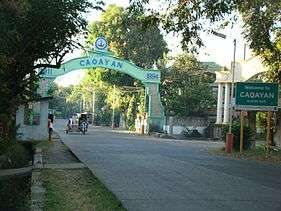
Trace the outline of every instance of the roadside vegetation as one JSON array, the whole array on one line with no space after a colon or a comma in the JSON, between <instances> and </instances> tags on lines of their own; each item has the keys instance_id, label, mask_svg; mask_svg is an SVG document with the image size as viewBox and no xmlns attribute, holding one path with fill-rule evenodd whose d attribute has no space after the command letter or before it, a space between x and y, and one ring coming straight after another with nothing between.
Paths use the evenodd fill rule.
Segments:
<instances>
[{"instance_id":1,"label":"roadside vegetation","mask_svg":"<svg viewBox=\"0 0 281 211\"><path fill-rule=\"evenodd\" d=\"M31 178L31 174L27 173L25 174L8 176L4 176L0 177L0 210L30 210L30 192ZM26 167L32 165L32 143L23 143L14 141L14 142L0 142L0 171L5 170Z\"/></svg>"},{"instance_id":2,"label":"roadside vegetation","mask_svg":"<svg viewBox=\"0 0 281 211\"><path fill-rule=\"evenodd\" d=\"M0 141L0 169L4 169L17 168L25 167L29 165L31 165L32 159L32 144L30 143L13 142L9 143Z\"/></svg>"},{"instance_id":3,"label":"roadside vegetation","mask_svg":"<svg viewBox=\"0 0 281 211\"><path fill-rule=\"evenodd\" d=\"M264 82L275 82L281 84L281 33L280 24L281 0L257 1L243 1L233 0L223 1L215 0L173 1L167 0L162 2L163 6L151 9L150 0L130 0L130 7L126 9L111 5L104 11L100 22L94 22L88 25L85 14L89 9L101 9L106 1L96 1L80 0L72 1L58 0L54 1L14 0L1 0L0 5L0 107L0 168L17 168L29 165L30 159L30 153L25 146L16 142L17 138L16 113L19 105L25 105L41 98L37 93L38 83L43 68L59 68L64 59L66 54L82 46L76 38L85 36L88 47L93 45L96 37L106 35L111 50L116 56L133 62L138 66L148 69L157 69L162 70L161 95L167 114L176 116L197 115L205 115L206 108L211 108L215 103L208 85L215 80L199 69L197 60L191 53L198 51L204 44L200 36L202 32L212 32L236 25L239 18L243 23L243 33L248 45L255 55L259 56L268 70L261 78ZM142 84L129 76L112 71L98 68L94 72L89 72L81 85L70 90L64 90L69 96L64 93L59 93L60 97L66 98L70 106L68 110L61 115L68 116L81 105L77 103L84 98L86 106L90 108L94 89L97 96L96 112L101 115L94 118L102 124L109 125L111 112L114 108L117 115L124 114L123 118L128 129L133 129L137 114L144 115L147 101ZM65 206L65 199L70 204L84 199L85 204L73 204L73 210L83 208L90 209L90 203L97 204L95 209L114 210L122 209L120 203L114 199L113 195L105 191L99 183L83 170L71 171L44 171L44 179L48 194L47 203L51 210L63 209L53 202L59 197ZM270 153L263 147L250 148L253 139L245 137L245 151L241 154L234 152L233 156L250 159L280 161L280 151L271 150ZM163 30L167 33L175 33L181 37L182 49L187 52L172 59L176 62L170 68L166 68L169 62L167 45L164 39ZM7 200L0 201L3 206L6 202L8 207L13 197L9 197L17 193L25 195L25 190L20 191L21 184L9 180L0 183L1 194L8 195ZM272 131L276 132L281 131L281 109L276 114L276 125ZM59 195L54 191L52 183L57 184ZM98 203L112 204L105 208ZM236 135L234 147L238 146ZM86 196L84 191L79 192L80 188L86 190ZM93 196L97 196L98 200L94 201ZM78 171L85 177L79 177ZM91 189L87 189L89 182ZM83 179L88 182L83 183Z\"/></svg>"},{"instance_id":4,"label":"roadside vegetation","mask_svg":"<svg viewBox=\"0 0 281 211\"><path fill-rule=\"evenodd\" d=\"M125 210L122 206L121 202L95 177L89 169L85 168L79 168L75 169L42 169L41 174L42 184L45 190L44 197L44 206L43 210L50 211L58 210L61 211L91 210L104 211L120 211ZM53 139L53 141L43 141L36 144L36 147L42 149L43 157L43 164L58 164L63 166L64 163L80 163L80 162L59 139Z\"/></svg>"},{"instance_id":5,"label":"roadside vegetation","mask_svg":"<svg viewBox=\"0 0 281 211\"><path fill-rule=\"evenodd\" d=\"M255 146L257 147L247 150L243 151L243 153L241 153L237 150L234 150L231 154L227 153L226 153L224 148L213 150L209 151L212 153L219 155L227 156L229 157L243 159L249 160L264 161L268 161L266 162L281 164L281 150L279 149L273 148L269 150L268 151L264 144L259 146Z\"/></svg>"},{"instance_id":6,"label":"roadside vegetation","mask_svg":"<svg viewBox=\"0 0 281 211\"><path fill-rule=\"evenodd\" d=\"M6 211L13 210L19 210L26 211L30 210L30 201L31 203L30 196L31 175L23 175L21 176L0 178L0 210Z\"/></svg>"},{"instance_id":7,"label":"roadside vegetation","mask_svg":"<svg viewBox=\"0 0 281 211\"><path fill-rule=\"evenodd\" d=\"M246 124L245 124L243 128L243 148L244 150L248 150L251 149L254 145L254 138L252 129ZM233 121L232 129L233 137L234 135L233 142L233 149L239 151L240 147L240 122L236 120L237 121ZM223 128L222 137L225 142L226 139L226 135L228 132L228 126L223 126Z\"/></svg>"},{"instance_id":8,"label":"roadside vegetation","mask_svg":"<svg viewBox=\"0 0 281 211\"><path fill-rule=\"evenodd\" d=\"M121 202L87 169L77 169L75 170L43 170L42 175L43 185L45 189L45 193L44 210L49 211L57 210L64 211L88 210L107 211L120 211L125 210L122 206Z\"/></svg>"}]
</instances>

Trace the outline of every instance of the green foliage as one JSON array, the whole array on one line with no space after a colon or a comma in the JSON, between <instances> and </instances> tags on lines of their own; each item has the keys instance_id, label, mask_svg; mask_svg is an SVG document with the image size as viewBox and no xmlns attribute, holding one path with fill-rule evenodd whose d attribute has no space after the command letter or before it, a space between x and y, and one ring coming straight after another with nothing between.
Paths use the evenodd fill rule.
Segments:
<instances>
[{"instance_id":1,"label":"green foliage","mask_svg":"<svg viewBox=\"0 0 281 211\"><path fill-rule=\"evenodd\" d=\"M73 211L78 209L81 210L104 210L125 211L120 201L94 176L90 170L86 169L64 170L45 170L45 168L42 172L42 179L45 192L44 210L64 210Z\"/></svg>"},{"instance_id":2,"label":"green foliage","mask_svg":"<svg viewBox=\"0 0 281 211\"><path fill-rule=\"evenodd\" d=\"M18 105L32 100L37 87L36 83L39 77L40 73L37 68L52 67L59 67L66 53L72 51L77 45L77 41L73 39L86 28L86 22L84 14L91 5L87 0L58 0L54 1L48 0L43 1L31 0L12 1L8 0L2 0L0 3L0 67L0 95L3 100L0 101L0 122L6 124L5 117L13 121ZM12 136L10 127L6 125L4 134L7 141Z\"/></svg>"},{"instance_id":3,"label":"green foliage","mask_svg":"<svg viewBox=\"0 0 281 211\"><path fill-rule=\"evenodd\" d=\"M161 2L162 6L160 10L151 7L148 0L133 0L131 3L132 10L139 10L146 11L148 15L144 20L144 24L149 25L156 22L161 22L164 29L168 32L175 32L181 35L182 39L182 47L186 50L195 51L204 44L200 36L200 32L216 30L236 24L239 16L242 17L244 31L243 33L248 42L251 49L258 55L260 55L264 62L270 69L267 73L267 79L275 81L280 81L281 75L281 61L280 57L281 53L281 31L280 24L281 4L281 0L248 0L244 1L240 0L204 0L182 1L173 1L167 0Z\"/></svg>"},{"instance_id":4,"label":"green foliage","mask_svg":"<svg viewBox=\"0 0 281 211\"><path fill-rule=\"evenodd\" d=\"M163 133L163 129L159 127L159 125L150 124L149 127L149 133L153 133L154 132L159 133Z\"/></svg>"},{"instance_id":5,"label":"green foliage","mask_svg":"<svg viewBox=\"0 0 281 211\"><path fill-rule=\"evenodd\" d=\"M266 113L264 112L257 112L256 119L256 124L257 128L261 128L263 130L261 131L266 131L267 121Z\"/></svg>"},{"instance_id":6,"label":"green foliage","mask_svg":"<svg viewBox=\"0 0 281 211\"><path fill-rule=\"evenodd\" d=\"M114 5L110 5L107 10L103 13L100 21L94 22L89 25L88 45L92 45L98 36L105 36L109 43L109 50L119 57L133 62L138 66L145 68L152 68L152 66L162 59L167 51L167 46L159 29L159 25L157 23L152 25L149 27L143 27L141 19L146 16L143 11L136 11L126 10L120 7ZM111 109L114 107L117 116L124 112L125 115L126 127L130 129L134 128L134 123L137 113L144 113L144 100L143 85L128 75L111 70L107 70L100 68L96 68L94 71L90 70L87 76L92 82L92 86L96 91L97 95L103 96L102 98L98 99L96 109L104 115L96 118L101 120L112 113ZM116 86L115 95L113 91L113 84ZM88 82L88 87L90 86ZM106 114L105 112L110 112Z\"/></svg>"},{"instance_id":7,"label":"green foliage","mask_svg":"<svg viewBox=\"0 0 281 211\"><path fill-rule=\"evenodd\" d=\"M9 177L1 178L0 183L0 210L16 210L27 211L31 210L31 205L30 207L31 201L31 175L24 175L26 176L20 175L22 176L14 177Z\"/></svg>"},{"instance_id":8,"label":"green foliage","mask_svg":"<svg viewBox=\"0 0 281 211\"><path fill-rule=\"evenodd\" d=\"M199 133L198 130L194 129L190 130L192 129L185 128L185 130L181 133L187 138L198 138L202 137L202 134Z\"/></svg>"},{"instance_id":9,"label":"green foliage","mask_svg":"<svg viewBox=\"0 0 281 211\"><path fill-rule=\"evenodd\" d=\"M30 148L29 150L28 146L25 146L21 143L14 142L10 143L0 142L0 154L1 158L0 163L0 169L13 168L20 168L28 165L31 160L32 160Z\"/></svg>"},{"instance_id":10,"label":"green foliage","mask_svg":"<svg viewBox=\"0 0 281 211\"><path fill-rule=\"evenodd\" d=\"M126 115L126 127L130 129L131 130L133 130L135 126L135 120L137 112L136 109L136 99L134 95L130 98L128 109Z\"/></svg>"},{"instance_id":11,"label":"green foliage","mask_svg":"<svg viewBox=\"0 0 281 211\"><path fill-rule=\"evenodd\" d=\"M145 13L142 11L137 11L125 10L122 8L114 5L110 5L106 11L102 14L101 21L93 22L89 27L89 34L88 41L91 46L97 37L102 35L106 37L109 43L109 48L113 53L119 57L132 61L138 66L145 68L151 68L159 59L163 58L164 53L168 51L166 42L164 41L163 36L160 31L158 23L153 24L148 27L144 27L142 20L145 16Z\"/></svg>"},{"instance_id":12,"label":"green foliage","mask_svg":"<svg viewBox=\"0 0 281 211\"><path fill-rule=\"evenodd\" d=\"M78 99L73 101L67 101L67 97L69 97L74 89L74 87L73 86L67 87L58 87L57 85L53 84L50 90L51 90L52 93L50 93L53 97L53 98L49 103L49 108L55 110L55 116L61 118L68 118L73 114L79 112L80 107L79 103L80 101Z\"/></svg>"},{"instance_id":13,"label":"green foliage","mask_svg":"<svg viewBox=\"0 0 281 211\"><path fill-rule=\"evenodd\" d=\"M253 140L253 132L249 126L245 125L244 124L243 133L243 148L244 150L248 150L251 148ZM236 150L239 150L240 148L240 122L238 121L234 121L232 127L232 132L234 136L233 144L233 148ZM223 129L223 138L225 141L226 137L226 133L228 133L228 126L224 126Z\"/></svg>"},{"instance_id":14,"label":"green foliage","mask_svg":"<svg viewBox=\"0 0 281 211\"><path fill-rule=\"evenodd\" d=\"M204 70L200 68L199 63L196 58L188 54L185 53L175 58L174 62L170 69L166 69L162 74L161 91L162 101L164 105L167 115L186 116L202 116L207 115L208 110L212 109L215 105L215 98L212 92L212 89L210 85L214 80L214 76L208 73L204 72Z\"/></svg>"}]
</instances>

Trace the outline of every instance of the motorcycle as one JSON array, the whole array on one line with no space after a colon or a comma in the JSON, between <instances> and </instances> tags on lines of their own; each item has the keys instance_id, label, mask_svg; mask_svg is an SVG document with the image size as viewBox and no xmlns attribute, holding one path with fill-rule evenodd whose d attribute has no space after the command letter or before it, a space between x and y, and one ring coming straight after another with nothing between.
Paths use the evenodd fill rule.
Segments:
<instances>
[{"instance_id":1,"label":"motorcycle","mask_svg":"<svg viewBox=\"0 0 281 211\"><path fill-rule=\"evenodd\" d=\"M84 121L82 121L80 127L80 131L83 133L81 134L85 134L87 131L88 124Z\"/></svg>"}]
</instances>

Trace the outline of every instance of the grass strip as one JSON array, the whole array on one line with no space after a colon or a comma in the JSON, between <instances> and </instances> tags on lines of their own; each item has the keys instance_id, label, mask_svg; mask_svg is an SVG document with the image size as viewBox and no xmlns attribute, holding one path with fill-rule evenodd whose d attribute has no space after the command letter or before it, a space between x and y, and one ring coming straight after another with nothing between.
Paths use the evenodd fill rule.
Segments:
<instances>
[{"instance_id":1,"label":"grass strip","mask_svg":"<svg viewBox=\"0 0 281 211\"><path fill-rule=\"evenodd\" d=\"M235 158L251 160L266 161L270 162L271 163L276 163L281 164L281 150L276 151L274 150L270 150L270 152L267 151L264 146L257 146L256 148L248 150L246 150L242 153L241 153L238 151L234 151L230 154L226 153L224 148L217 149L209 151L213 154L227 156L229 156Z\"/></svg>"},{"instance_id":2,"label":"grass strip","mask_svg":"<svg viewBox=\"0 0 281 211\"><path fill-rule=\"evenodd\" d=\"M100 211L118 211L127 210L122 207L121 203L91 172L87 169L78 169L74 170L42 170L42 175L43 185L46 191L45 193L44 210L57 211L87 210Z\"/></svg>"}]
</instances>

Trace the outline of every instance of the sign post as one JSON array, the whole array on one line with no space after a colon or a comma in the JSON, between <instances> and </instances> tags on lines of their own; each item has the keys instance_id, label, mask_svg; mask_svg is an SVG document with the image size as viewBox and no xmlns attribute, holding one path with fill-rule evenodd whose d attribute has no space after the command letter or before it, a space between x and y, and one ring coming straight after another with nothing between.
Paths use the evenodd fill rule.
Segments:
<instances>
[{"instance_id":1,"label":"sign post","mask_svg":"<svg viewBox=\"0 0 281 211\"><path fill-rule=\"evenodd\" d=\"M244 152L243 151L244 134L244 116L243 111L240 111L240 153Z\"/></svg>"},{"instance_id":2,"label":"sign post","mask_svg":"<svg viewBox=\"0 0 281 211\"><path fill-rule=\"evenodd\" d=\"M276 83L247 83L238 82L236 85L235 110L244 110L269 111L277 111L278 109L278 84Z\"/></svg>"},{"instance_id":3,"label":"sign post","mask_svg":"<svg viewBox=\"0 0 281 211\"><path fill-rule=\"evenodd\" d=\"M271 111L278 111L278 102L279 92L277 83L251 83L237 82L236 86L235 109L241 111L240 116L241 125L240 132L240 152L244 151L243 150L243 124L244 122L243 117L242 110L249 111L253 110L258 111L268 111L267 120L267 141L268 149L272 145L271 136Z\"/></svg>"}]
</instances>

